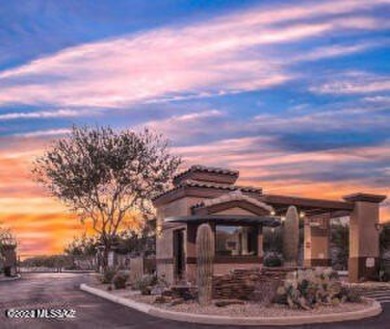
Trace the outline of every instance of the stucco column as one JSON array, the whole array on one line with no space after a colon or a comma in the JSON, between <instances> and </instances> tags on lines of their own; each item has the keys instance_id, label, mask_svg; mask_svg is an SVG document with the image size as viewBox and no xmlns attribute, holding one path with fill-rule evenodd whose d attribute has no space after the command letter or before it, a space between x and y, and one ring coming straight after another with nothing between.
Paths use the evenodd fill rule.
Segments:
<instances>
[{"instance_id":1,"label":"stucco column","mask_svg":"<svg viewBox=\"0 0 390 329\"><path fill-rule=\"evenodd\" d=\"M313 216L305 218L304 233L304 267L326 267L331 266L331 262L329 250L330 220L330 216L328 213L323 215Z\"/></svg>"},{"instance_id":2,"label":"stucco column","mask_svg":"<svg viewBox=\"0 0 390 329\"><path fill-rule=\"evenodd\" d=\"M4 260L4 264L3 264L6 276L12 276L16 275L17 256L16 255L16 246L12 245L2 247L4 248L3 252Z\"/></svg>"},{"instance_id":3,"label":"stucco column","mask_svg":"<svg viewBox=\"0 0 390 329\"><path fill-rule=\"evenodd\" d=\"M197 262L196 253L196 236L198 225L193 224L189 224L187 225L186 252L187 252L186 257L186 280L193 283L196 283L196 260Z\"/></svg>"},{"instance_id":4,"label":"stucco column","mask_svg":"<svg viewBox=\"0 0 390 329\"><path fill-rule=\"evenodd\" d=\"M247 255L248 253L248 228L246 227L242 227L241 244L242 251L241 249L242 255Z\"/></svg>"},{"instance_id":5,"label":"stucco column","mask_svg":"<svg viewBox=\"0 0 390 329\"><path fill-rule=\"evenodd\" d=\"M379 230L377 226L379 222L379 205L387 196L359 193L351 195L345 196L344 199L349 202L353 202L354 208L350 216L350 229L349 238L350 242L349 251L349 261L348 266L350 282L357 282L375 277L377 276L379 264Z\"/></svg>"},{"instance_id":6,"label":"stucco column","mask_svg":"<svg viewBox=\"0 0 390 329\"><path fill-rule=\"evenodd\" d=\"M263 226L261 225L258 226L258 231L257 242L258 244L257 249L258 256L261 263L262 265L263 261L264 254L263 245L264 241L263 234Z\"/></svg>"}]
</instances>

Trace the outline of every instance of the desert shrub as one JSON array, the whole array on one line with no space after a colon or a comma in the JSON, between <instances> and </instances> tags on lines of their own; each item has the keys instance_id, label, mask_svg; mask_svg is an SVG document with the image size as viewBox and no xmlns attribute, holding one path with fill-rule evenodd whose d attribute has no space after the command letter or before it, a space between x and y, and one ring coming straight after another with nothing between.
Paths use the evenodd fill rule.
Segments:
<instances>
[{"instance_id":1,"label":"desert shrub","mask_svg":"<svg viewBox=\"0 0 390 329\"><path fill-rule=\"evenodd\" d=\"M141 294L144 295L150 295L152 291L154 286L168 287L168 285L164 277L160 277L155 274L149 274L145 275L132 286L136 290L140 290Z\"/></svg>"},{"instance_id":2,"label":"desert shrub","mask_svg":"<svg viewBox=\"0 0 390 329\"><path fill-rule=\"evenodd\" d=\"M114 286L115 289L124 289L126 288L126 284L129 278L129 273L126 271L118 271L120 272L116 273L112 280L112 282Z\"/></svg>"},{"instance_id":3,"label":"desert shrub","mask_svg":"<svg viewBox=\"0 0 390 329\"><path fill-rule=\"evenodd\" d=\"M264 258L263 265L269 267L281 267L283 262L282 255L276 252L269 252L265 254Z\"/></svg>"},{"instance_id":4,"label":"desert shrub","mask_svg":"<svg viewBox=\"0 0 390 329\"><path fill-rule=\"evenodd\" d=\"M344 296L345 301L353 303L358 303L362 301L361 293L357 290L345 287L344 285L342 288L342 296Z\"/></svg>"},{"instance_id":5,"label":"desert shrub","mask_svg":"<svg viewBox=\"0 0 390 329\"><path fill-rule=\"evenodd\" d=\"M107 268L104 272L100 277L100 279L101 283L106 284L112 283L112 281L117 272L117 270L112 268Z\"/></svg>"},{"instance_id":6,"label":"desert shrub","mask_svg":"<svg viewBox=\"0 0 390 329\"><path fill-rule=\"evenodd\" d=\"M311 269L301 270L289 273L282 286L279 287L274 301L278 303L286 304L291 308L299 308L307 310L311 309L317 305L336 305L343 302L360 302L360 296L346 287L342 285L338 278L337 273L331 270Z\"/></svg>"}]
</instances>

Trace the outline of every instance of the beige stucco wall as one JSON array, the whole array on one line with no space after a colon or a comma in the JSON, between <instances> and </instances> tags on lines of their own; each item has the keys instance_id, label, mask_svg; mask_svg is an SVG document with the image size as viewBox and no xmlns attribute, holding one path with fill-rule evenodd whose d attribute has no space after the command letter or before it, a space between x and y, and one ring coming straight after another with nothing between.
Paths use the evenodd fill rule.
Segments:
<instances>
[{"instance_id":1,"label":"beige stucco wall","mask_svg":"<svg viewBox=\"0 0 390 329\"><path fill-rule=\"evenodd\" d=\"M163 230L156 240L156 263L157 275L161 276L165 276L166 280L170 283L174 282L173 281L173 275L174 273L173 268L173 264L166 264L167 260L171 258L173 261L173 232L172 228L167 230Z\"/></svg>"},{"instance_id":2,"label":"beige stucco wall","mask_svg":"<svg viewBox=\"0 0 390 329\"><path fill-rule=\"evenodd\" d=\"M191 207L196 204L204 200L204 198L190 197L183 197L172 202L161 206L157 208L157 217L160 223L167 217L180 216L186 216L191 214Z\"/></svg>"},{"instance_id":3,"label":"beige stucco wall","mask_svg":"<svg viewBox=\"0 0 390 329\"><path fill-rule=\"evenodd\" d=\"M361 201L356 201L354 204L354 209L350 217L350 249L348 269L349 269L349 282L357 282L363 279L368 279L376 277L379 264L379 232L375 225L375 224L379 223L379 203Z\"/></svg>"},{"instance_id":4,"label":"beige stucco wall","mask_svg":"<svg viewBox=\"0 0 390 329\"><path fill-rule=\"evenodd\" d=\"M363 202L356 202L354 210L350 217L350 257L379 257L379 233L375 226L376 223L379 223L379 207L377 203Z\"/></svg>"},{"instance_id":5,"label":"beige stucco wall","mask_svg":"<svg viewBox=\"0 0 390 329\"><path fill-rule=\"evenodd\" d=\"M194 284L196 283L196 264L186 264L186 280Z\"/></svg>"},{"instance_id":6,"label":"beige stucco wall","mask_svg":"<svg viewBox=\"0 0 390 329\"><path fill-rule=\"evenodd\" d=\"M229 215L246 216L254 216L256 215L247 210L243 209L239 207L236 207L228 209L218 212L214 213L217 215Z\"/></svg>"},{"instance_id":7,"label":"beige stucco wall","mask_svg":"<svg viewBox=\"0 0 390 329\"><path fill-rule=\"evenodd\" d=\"M330 236L329 238L330 230L330 218L327 214L322 216L314 217L305 219L304 232L304 266L330 266Z\"/></svg>"},{"instance_id":8,"label":"beige stucco wall","mask_svg":"<svg viewBox=\"0 0 390 329\"><path fill-rule=\"evenodd\" d=\"M174 268L173 264L157 264L157 275L164 278L167 283L172 284L174 283Z\"/></svg>"},{"instance_id":9,"label":"beige stucco wall","mask_svg":"<svg viewBox=\"0 0 390 329\"><path fill-rule=\"evenodd\" d=\"M173 230L182 226L178 224L176 228L163 229L156 242L157 270L158 275L164 275L167 281L173 283L175 279L174 276L174 264L168 262L170 258L173 262L174 255L173 246ZM157 210L158 225L164 227L164 221L167 217L182 216L186 216L191 215L191 207L205 199L204 198L194 197L184 197L164 205L160 206ZM256 267L261 268L262 264L260 261L259 264L219 263L214 265L214 271L216 275L228 273L231 269L250 269ZM194 239L196 228L190 226L185 236L186 256L188 258L196 259L196 248ZM221 211L215 214L222 215L251 216L256 215L249 211L239 207L235 207ZM186 279L192 282L196 282L196 264L190 263L186 263ZM258 256L263 258L263 238L261 229L258 236Z\"/></svg>"},{"instance_id":10,"label":"beige stucco wall","mask_svg":"<svg viewBox=\"0 0 390 329\"><path fill-rule=\"evenodd\" d=\"M161 259L172 258L173 256L173 230L171 229L165 229L167 230L163 230L156 240L156 257L157 259Z\"/></svg>"}]
</instances>

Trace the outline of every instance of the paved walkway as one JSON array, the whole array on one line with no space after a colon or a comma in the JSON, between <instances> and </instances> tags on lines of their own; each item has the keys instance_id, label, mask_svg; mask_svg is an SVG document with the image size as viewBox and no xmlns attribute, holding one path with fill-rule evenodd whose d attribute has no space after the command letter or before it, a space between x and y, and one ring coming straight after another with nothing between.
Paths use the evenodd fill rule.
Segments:
<instances>
[{"instance_id":1,"label":"paved walkway","mask_svg":"<svg viewBox=\"0 0 390 329\"><path fill-rule=\"evenodd\" d=\"M371 291L363 293L364 296L375 299L382 304L382 306L387 303L390 303L390 288L376 288ZM389 326L390 328L390 323Z\"/></svg>"},{"instance_id":2,"label":"paved walkway","mask_svg":"<svg viewBox=\"0 0 390 329\"><path fill-rule=\"evenodd\" d=\"M91 276L86 274L49 273L47 274L25 274L21 280L0 284L0 329L101 329L125 329L129 328L140 329L215 329L221 327L189 324L156 318L88 294L79 290L79 284L91 282ZM76 310L76 319L57 320L37 319L6 319L5 310L10 308L21 308L25 309L38 308L72 308ZM291 327L287 328L302 329L382 329L389 328L390 318L390 303L383 303L384 311L379 317L358 321L353 321L328 325L310 325ZM235 329L240 327L227 326L223 328ZM258 327L261 328L274 329L277 327Z\"/></svg>"},{"instance_id":3,"label":"paved walkway","mask_svg":"<svg viewBox=\"0 0 390 329\"><path fill-rule=\"evenodd\" d=\"M11 277L5 277L4 275L0 275L0 284L3 283L16 280L20 279L20 277L19 276Z\"/></svg>"}]
</instances>

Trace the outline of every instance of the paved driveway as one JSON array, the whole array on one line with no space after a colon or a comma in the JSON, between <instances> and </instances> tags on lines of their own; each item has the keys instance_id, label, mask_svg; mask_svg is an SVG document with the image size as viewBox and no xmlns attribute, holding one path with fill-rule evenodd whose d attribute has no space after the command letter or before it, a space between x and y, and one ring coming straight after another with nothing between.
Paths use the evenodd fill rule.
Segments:
<instances>
[{"instance_id":1,"label":"paved driveway","mask_svg":"<svg viewBox=\"0 0 390 329\"><path fill-rule=\"evenodd\" d=\"M203 329L210 328L217 329L218 327L182 323L155 318L85 293L78 289L79 283L88 282L92 278L87 274L61 274L52 273L48 274L25 274L21 280L4 283L0 283L0 329L28 328L41 329L61 329L65 328L96 329L104 328L111 329L139 328L156 329L173 329L196 328ZM59 320L39 319L7 319L4 312L8 308L72 308L76 310L76 318ZM298 326L289 328L315 329L326 328L342 329L346 328L355 329L383 329L390 328L390 303L385 303L382 315L372 319L328 325L314 325ZM228 328L238 328L236 327L224 327Z\"/></svg>"}]
</instances>

